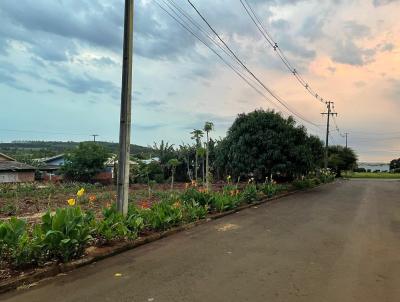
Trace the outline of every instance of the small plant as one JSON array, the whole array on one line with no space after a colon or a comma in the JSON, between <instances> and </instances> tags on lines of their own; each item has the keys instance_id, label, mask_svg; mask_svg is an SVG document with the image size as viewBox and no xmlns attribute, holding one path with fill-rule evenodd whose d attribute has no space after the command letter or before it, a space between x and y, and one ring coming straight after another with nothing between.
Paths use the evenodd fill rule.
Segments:
<instances>
[{"instance_id":1,"label":"small plant","mask_svg":"<svg viewBox=\"0 0 400 302\"><path fill-rule=\"evenodd\" d=\"M164 230L170 227L175 226L179 224L183 221L182 204L179 202L171 200L163 200L158 203L154 204L151 208L142 210L141 209L140 213L143 218L145 226L153 230Z\"/></svg>"},{"instance_id":2,"label":"small plant","mask_svg":"<svg viewBox=\"0 0 400 302\"><path fill-rule=\"evenodd\" d=\"M242 201L247 203L251 203L257 200L258 193L257 188L257 186L252 182L248 183L241 194L241 199Z\"/></svg>"},{"instance_id":3,"label":"small plant","mask_svg":"<svg viewBox=\"0 0 400 302\"><path fill-rule=\"evenodd\" d=\"M13 201L7 201L0 209L0 213L9 216L13 216L17 215L18 209L17 203Z\"/></svg>"},{"instance_id":4,"label":"small plant","mask_svg":"<svg viewBox=\"0 0 400 302\"><path fill-rule=\"evenodd\" d=\"M69 207L67 208L57 209L55 215L48 212L42 217L42 224L41 228L43 239L43 243L48 253L50 258L55 258L65 262L82 255L85 247L91 238L91 231L90 224L85 214L81 211L80 207Z\"/></svg>"}]
</instances>

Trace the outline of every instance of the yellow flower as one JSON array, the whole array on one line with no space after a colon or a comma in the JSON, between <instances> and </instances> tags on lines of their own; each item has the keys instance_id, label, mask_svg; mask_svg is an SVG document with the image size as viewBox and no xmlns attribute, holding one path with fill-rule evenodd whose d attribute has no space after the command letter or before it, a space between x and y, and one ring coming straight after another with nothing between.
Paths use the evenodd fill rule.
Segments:
<instances>
[{"instance_id":1,"label":"yellow flower","mask_svg":"<svg viewBox=\"0 0 400 302\"><path fill-rule=\"evenodd\" d=\"M77 196L80 197L82 197L83 196L85 192L84 188L82 188L77 192Z\"/></svg>"},{"instance_id":2,"label":"yellow flower","mask_svg":"<svg viewBox=\"0 0 400 302\"><path fill-rule=\"evenodd\" d=\"M173 205L174 208L180 208L181 207L181 203L178 201L176 201Z\"/></svg>"},{"instance_id":3,"label":"yellow flower","mask_svg":"<svg viewBox=\"0 0 400 302\"><path fill-rule=\"evenodd\" d=\"M74 206L76 204L76 200L72 198L70 200L69 198L67 202L69 206Z\"/></svg>"}]
</instances>

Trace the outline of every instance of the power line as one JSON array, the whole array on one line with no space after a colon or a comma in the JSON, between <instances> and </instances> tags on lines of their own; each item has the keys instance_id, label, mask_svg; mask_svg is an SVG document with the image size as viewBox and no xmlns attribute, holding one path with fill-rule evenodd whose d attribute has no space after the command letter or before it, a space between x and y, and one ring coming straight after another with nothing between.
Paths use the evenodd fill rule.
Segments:
<instances>
[{"instance_id":1,"label":"power line","mask_svg":"<svg viewBox=\"0 0 400 302\"><path fill-rule=\"evenodd\" d=\"M226 48L233 56L238 63L261 85L267 92L283 106L293 114L295 115L302 120L317 127L318 127L316 124L308 120L292 109L287 105L285 101L270 89L244 64L242 60L240 60L236 54L226 43L200 12L193 3L189 0L187 0L188 2L196 12L218 39Z\"/></svg>"},{"instance_id":2,"label":"power line","mask_svg":"<svg viewBox=\"0 0 400 302\"><path fill-rule=\"evenodd\" d=\"M247 0L240 0L240 1L246 12L269 45L270 45L283 63L290 72L297 80L307 91L309 93L315 98L322 103L325 103L325 100L307 83L299 72L290 62L281 49L276 41L272 37L268 32L264 26L261 20Z\"/></svg>"},{"instance_id":3,"label":"power line","mask_svg":"<svg viewBox=\"0 0 400 302\"><path fill-rule=\"evenodd\" d=\"M255 77L249 77L248 74L245 74L240 70L225 59L213 48L203 39L199 35L203 34L206 40L210 40L212 44L217 46L219 48L236 63L242 68L247 71L242 63L236 60L232 52L225 50L203 27L196 22L182 9L176 7L180 7L172 0L164 0L164 4L169 8L163 6L156 0L155 3L181 26L209 49L216 55L231 69L243 80L260 95L268 101L275 105L271 99L269 98L255 86L261 85L264 89L262 82L258 81L254 81ZM295 114L291 109L279 102L279 103L285 107L283 109L289 112L289 114L294 114L300 119L314 126L319 129L319 126L303 117L299 114ZM187 21L184 20L179 16L182 15L196 28L202 32L197 34ZM165 2L168 1L169 3Z\"/></svg>"}]
</instances>

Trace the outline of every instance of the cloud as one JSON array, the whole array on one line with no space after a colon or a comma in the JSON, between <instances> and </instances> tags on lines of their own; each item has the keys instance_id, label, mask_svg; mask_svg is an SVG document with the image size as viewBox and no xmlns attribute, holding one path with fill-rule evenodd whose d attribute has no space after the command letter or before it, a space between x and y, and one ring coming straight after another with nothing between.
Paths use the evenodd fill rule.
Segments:
<instances>
[{"instance_id":1,"label":"cloud","mask_svg":"<svg viewBox=\"0 0 400 302\"><path fill-rule=\"evenodd\" d=\"M62 79L48 79L47 82L52 85L63 88L71 92L78 94L94 93L97 94L109 94L112 96L116 96L119 90L112 82L95 78L87 74L81 75L74 75L68 72L63 74Z\"/></svg>"},{"instance_id":2,"label":"cloud","mask_svg":"<svg viewBox=\"0 0 400 302\"><path fill-rule=\"evenodd\" d=\"M382 6L392 3L399 2L399 0L373 0L373 4L375 7Z\"/></svg>"}]
</instances>

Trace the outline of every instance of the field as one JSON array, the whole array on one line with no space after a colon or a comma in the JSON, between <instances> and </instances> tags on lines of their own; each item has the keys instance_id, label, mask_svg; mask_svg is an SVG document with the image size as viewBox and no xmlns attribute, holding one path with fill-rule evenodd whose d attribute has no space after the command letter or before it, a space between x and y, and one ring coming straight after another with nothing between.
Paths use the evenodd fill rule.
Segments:
<instances>
[{"instance_id":1,"label":"field","mask_svg":"<svg viewBox=\"0 0 400 302\"><path fill-rule=\"evenodd\" d=\"M347 172L343 174L343 177L348 178L354 178L373 179L400 179L400 173L394 173L382 172L378 173L368 172Z\"/></svg>"},{"instance_id":2,"label":"field","mask_svg":"<svg viewBox=\"0 0 400 302\"><path fill-rule=\"evenodd\" d=\"M98 213L107 205L115 202L116 196L115 186L99 186L76 183L70 184L50 184L42 185L38 184L0 185L0 220L11 216L15 216L27 218L33 218L38 217L49 209L54 212L56 209L68 206L67 200L71 198L76 198L76 193L83 187L85 191L85 197L79 199L79 204L82 209L91 209ZM164 192L169 189L169 184L161 184L153 187L150 193L147 185L135 185L131 186L129 200L131 202L139 202L144 200L151 201L156 200L160 192ZM180 190L184 188L185 184L177 184L175 189ZM93 202L88 201L91 197Z\"/></svg>"}]
</instances>

